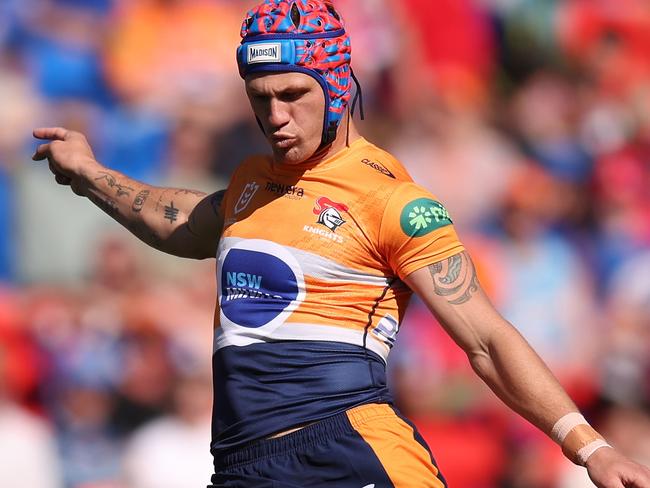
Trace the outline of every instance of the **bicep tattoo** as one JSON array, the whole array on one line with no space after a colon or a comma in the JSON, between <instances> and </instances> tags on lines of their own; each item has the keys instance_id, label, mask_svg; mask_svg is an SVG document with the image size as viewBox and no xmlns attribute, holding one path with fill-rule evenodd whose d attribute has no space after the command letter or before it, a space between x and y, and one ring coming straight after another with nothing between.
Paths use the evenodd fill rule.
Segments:
<instances>
[{"instance_id":1,"label":"bicep tattoo","mask_svg":"<svg viewBox=\"0 0 650 488\"><path fill-rule=\"evenodd\" d=\"M479 288L479 284L475 268L468 254L464 251L445 260L429 266L429 270L432 278L436 295L446 298L449 303L455 305L466 303Z\"/></svg>"}]
</instances>

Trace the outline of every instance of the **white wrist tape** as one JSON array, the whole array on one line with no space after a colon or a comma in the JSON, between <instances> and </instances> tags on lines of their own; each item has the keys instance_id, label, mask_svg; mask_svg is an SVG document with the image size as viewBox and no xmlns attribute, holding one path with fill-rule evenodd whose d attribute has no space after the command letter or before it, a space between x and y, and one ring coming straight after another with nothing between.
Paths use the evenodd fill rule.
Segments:
<instances>
[{"instance_id":1,"label":"white wrist tape","mask_svg":"<svg viewBox=\"0 0 650 488\"><path fill-rule=\"evenodd\" d=\"M577 457L581 465L585 466L589 457L597 450L603 447L611 447L606 441L598 439L592 442L586 446L580 449L577 453Z\"/></svg>"},{"instance_id":2,"label":"white wrist tape","mask_svg":"<svg viewBox=\"0 0 650 488\"><path fill-rule=\"evenodd\" d=\"M594 452L602 447L611 447L589 424L583 416L577 412L572 412L564 416L557 421L553 427L550 434L553 440L561 446L564 453L573 462L583 466L586 464L587 460Z\"/></svg>"},{"instance_id":3,"label":"white wrist tape","mask_svg":"<svg viewBox=\"0 0 650 488\"><path fill-rule=\"evenodd\" d=\"M584 416L577 412L572 412L567 414L558 420L553 427L551 433L551 438L560 445L562 445L568 434L577 426L583 424L589 425Z\"/></svg>"}]
</instances>

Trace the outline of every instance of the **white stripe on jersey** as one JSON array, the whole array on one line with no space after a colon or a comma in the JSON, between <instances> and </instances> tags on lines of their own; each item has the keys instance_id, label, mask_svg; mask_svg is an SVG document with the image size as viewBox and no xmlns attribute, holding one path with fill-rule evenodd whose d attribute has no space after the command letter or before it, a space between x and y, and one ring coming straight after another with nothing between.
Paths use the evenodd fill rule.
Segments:
<instances>
[{"instance_id":1,"label":"white stripe on jersey","mask_svg":"<svg viewBox=\"0 0 650 488\"><path fill-rule=\"evenodd\" d=\"M276 340L317 341L326 341L346 343L363 347L364 331L326 325L287 322L271 332L260 331L256 329L239 327L226 331L222 328L216 329L213 345L213 352L228 346L237 346L241 347L253 344L272 342ZM390 348L369 331L366 338L366 347L380 356L386 362Z\"/></svg>"}]
</instances>

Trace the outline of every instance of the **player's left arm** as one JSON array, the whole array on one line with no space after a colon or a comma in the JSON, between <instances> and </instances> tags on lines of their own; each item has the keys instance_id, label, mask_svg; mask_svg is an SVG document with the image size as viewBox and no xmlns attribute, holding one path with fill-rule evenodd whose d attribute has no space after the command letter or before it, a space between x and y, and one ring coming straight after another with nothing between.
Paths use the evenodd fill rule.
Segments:
<instances>
[{"instance_id":1,"label":"player's left arm","mask_svg":"<svg viewBox=\"0 0 650 488\"><path fill-rule=\"evenodd\" d=\"M585 465L592 480L600 488L650 488L650 469L631 461L609 446L601 447L604 443L597 432L580 420L577 408L546 365L517 330L498 313L482 290L469 254L465 251L416 271L406 277L405 281L423 300L455 342L465 351L473 369L483 380L507 405L561 444L565 455L575 463Z\"/></svg>"}]
</instances>

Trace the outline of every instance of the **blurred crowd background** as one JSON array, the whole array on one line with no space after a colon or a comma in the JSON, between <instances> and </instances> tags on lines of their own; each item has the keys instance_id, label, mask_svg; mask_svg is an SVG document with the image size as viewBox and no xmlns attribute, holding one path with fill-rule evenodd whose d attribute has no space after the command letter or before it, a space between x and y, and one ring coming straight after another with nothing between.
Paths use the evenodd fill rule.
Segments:
<instances>
[{"instance_id":1,"label":"blurred crowd background","mask_svg":"<svg viewBox=\"0 0 650 488\"><path fill-rule=\"evenodd\" d=\"M60 125L86 133L100 161L137 179L213 191L225 186L240 157L266 148L247 103L234 55L242 19L253 0L0 0L0 486L6 488L181 488L205 486L212 468L209 454L211 325L215 296L214 263L179 260L148 249L89 203L55 184L45 164L31 162L33 127ZM642 0L336 0L353 40L353 66L363 86L366 120L359 125L364 136L399 156L415 178L445 203L476 262L482 283L498 308L536 348L591 421L622 452L650 466L650 1ZM579 488L591 486L583 471L564 460L557 446L501 405L471 372L465 357L418 301L413 302L391 362L391 385L400 408L420 426L452 488Z\"/></svg>"}]
</instances>

